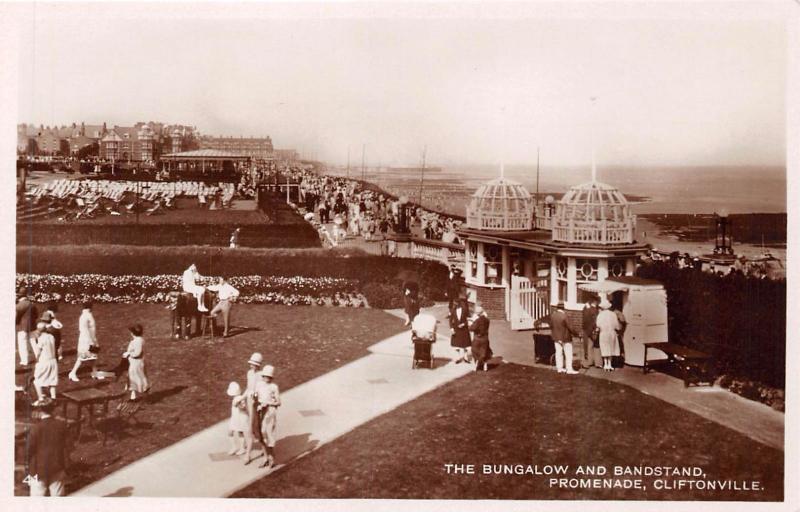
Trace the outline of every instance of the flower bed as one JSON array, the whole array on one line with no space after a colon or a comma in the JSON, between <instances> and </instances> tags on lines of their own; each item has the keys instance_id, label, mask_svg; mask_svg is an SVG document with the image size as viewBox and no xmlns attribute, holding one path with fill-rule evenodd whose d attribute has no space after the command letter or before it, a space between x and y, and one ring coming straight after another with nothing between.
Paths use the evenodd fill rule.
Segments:
<instances>
[{"instance_id":1,"label":"flower bed","mask_svg":"<svg viewBox=\"0 0 800 512\"><path fill-rule=\"evenodd\" d=\"M734 376L726 374L719 378L718 383L721 387L725 388L732 392L749 399L761 402L780 412L785 412L785 391L762 383L745 378L738 378Z\"/></svg>"},{"instance_id":2,"label":"flower bed","mask_svg":"<svg viewBox=\"0 0 800 512\"><path fill-rule=\"evenodd\" d=\"M181 275L160 275L152 276L130 275L113 276L98 274L52 275L28 274L16 274L17 287L26 285L35 302L62 301L75 304L88 299L103 303L163 303L168 301L168 293L181 288ZM239 301L243 303L297 305L318 305L356 307L367 307L367 300L358 290L358 281L344 278L320 277L242 276L230 277L230 283L240 291ZM206 286L216 281L215 277L206 277L201 280Z\"/></svg>"}]
</instances>

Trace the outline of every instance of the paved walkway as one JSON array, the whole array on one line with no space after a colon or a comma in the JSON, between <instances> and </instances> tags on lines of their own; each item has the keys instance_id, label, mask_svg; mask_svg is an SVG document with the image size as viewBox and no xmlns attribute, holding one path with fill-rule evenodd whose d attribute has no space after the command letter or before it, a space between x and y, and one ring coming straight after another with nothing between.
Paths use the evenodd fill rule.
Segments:
<instances>
[{"instance_id":1,"label":"paved walkway","mask_svg":"<svg viewBox=\"0 0 800 512\"><path fill-rule=\"evenodd\" d=\"M641 368L625 367L612 372L605 372L598 368L582 369L581 373L590 377L608 380L629 386L743 434L754 440L774 448L784 450L784 414L765 405L742 397L717 386L701 386L685 388L682 380L658 372L642 373ZM490 325L490 338L493 350L502 361L544 368L549 366L536 363L531 331L512 331L507 321L492 321ZM440 320L440 335L447 334L445 317L447 313L446 305L437 305L429 310ZM573 368L580 369L580 362L576 360ZM392 311L391 313L402 317L402 311ZM563 378L580 378L580 376L568 376Z\"/></svg>"},{"instance_id":2,"label":"paved walkway","mask_svg":"<svg viewBox=\"0 0 800 512\"><path fill-rule=\"evenodd\" d=\"M228 444L226 420L127 466L73 494L79 496L221 497L228 496L274 471L363 424L470 372L473 366L447 364L453 355L447 338L446 305L438 305L425 310L440 319L440 341L434 345L435 370L411 370L412 348L408 331L393 336L370 347L369 355L283 393L278 422L279 439L276 448L276 466L270 471L257 468L258 460L245 467L239 458L226 455ZM681 380L659 373L642 374L639 369L627 367L609 374L598 369L581 370L585 376L604 379L627 385L745 435L761 443L783 450L784 414L716 387L696 387L685 389ZM508 322L492 321L490 332L496 363L510 362L544 368L548 366L536 364L530 331L510 331ZM388 311L402 318L402 311ZM563 375L565 379L583 377Z\"/></svg>"},{"instance_id":3,"label":"paved walkway","mask_svg":"<svg viewBox=\"0 0 800 512\"><path fill-rule=\"evenodd\" d=\"M470 365L448 364L450 355L449 344L444 337L432 347L436 364L434 369L411 370L413 349L408 331L382 341L370 347L371 354L322 376L293 388L282 395L282 405L278 413L278 442L276 446L276 470L322 445L387 412L471 371ZM258 468L261 458L245 467L239 458L225 454L229 446L226 420L135 462L73 494L79 496L225 497L267 475L270 471Z\"/></svg>"}]
</instances>

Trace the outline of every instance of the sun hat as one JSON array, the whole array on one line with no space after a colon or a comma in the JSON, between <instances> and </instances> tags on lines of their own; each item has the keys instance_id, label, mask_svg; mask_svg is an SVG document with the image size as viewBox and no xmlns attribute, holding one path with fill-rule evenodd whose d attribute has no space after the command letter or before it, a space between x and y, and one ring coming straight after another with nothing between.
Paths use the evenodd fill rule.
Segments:
<instances>
[{"instance_id":1,"label":"sun hat","mask_svg":"<svg viewBox=\"0 0 800 512\"><path fill-rule=\"evenodd\" d=\"M261 370L260 374L262 377L266 376L272 378L274 375L274 367L271 365L267 365Z\"/></svg>"},{"instance_id":2,"label":"sun hat","mask_svg":"<svg viewBox=\"0 0 800 512\"><path fill-rule=\"evenodd\" d=\"M232 397L236 396L241 395L241 389L240 385L236 382L230 382L226 391L227 395Z\"/></svg>"},{"instance_id":3,"label":"sun hat","mask_svg":"<svg viewBox=\"0 0 800 512\"><path fill-rule=\"evenodd\" d=\"M485 312L483 308L479 305L475 305L473 311L476 316L479 315L483 314Z\"/></svg>"},{"instance_id":4,"label":"sun hat","mask_svg":"<svg viewBox=\"0 0 800 512\"><path fill-rule=\"evenodd\" d=\"M559 309L564 309L565 305L563 300L559 300L556 306Z\"/></svg>"},{"instance_id":5,"label":"sun hat","mask_svg":"<svg viewBox=\"0 0 800 512\"><path fill-rule=\"evenodd\" d=\"M611 303L605 299L599 303L601 304L599 305L601 309L610 309L611 307Z\"/></svg>"},{"instance_id":6,"label":"sun hat","mask_svg":"<svg viewBox=\"0 0 800 512\"><path fill-rule=\"evenodd\" d=\"M254 352L248 361L248 364L254 365L259 367L262 365L263 361L263 356L258 352Z\"/></svg>"}]
</instances>

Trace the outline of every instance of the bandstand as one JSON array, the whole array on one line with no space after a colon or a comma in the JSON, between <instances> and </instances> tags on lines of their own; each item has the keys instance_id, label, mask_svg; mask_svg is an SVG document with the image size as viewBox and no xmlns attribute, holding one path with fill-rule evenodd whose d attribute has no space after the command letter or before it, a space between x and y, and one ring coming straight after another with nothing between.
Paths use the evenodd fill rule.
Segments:
<instances>
[{"instance_id":1,"label":"bandstand","mask_svg":"<svg viewBox=\"0 0 800 512\"><path fill-rule=\"evenodd\" d=\"M635 241L635 217L625 196L615 187L593 180L570 188L558 202L551 197L537 209L529 192L518 182L502 177L484 184L475 192L467 209L467 223L457 234L466 241L464 265L464 274L470 300L480 302L491 317L509 319L512 329L532 329L536 320L549 314L549 307L563 300L570 316L578 314L590 292L584 291L580 285L605 281L608 277L633 276L638 257L647 251L649 246Z\"/></svg>"}]
</instances>

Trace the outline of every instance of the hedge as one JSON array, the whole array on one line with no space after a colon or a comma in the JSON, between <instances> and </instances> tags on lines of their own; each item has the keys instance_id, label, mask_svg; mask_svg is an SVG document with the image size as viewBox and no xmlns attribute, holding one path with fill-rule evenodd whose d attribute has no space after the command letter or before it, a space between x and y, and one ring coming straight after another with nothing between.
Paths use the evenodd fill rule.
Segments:
<instances>
[{"instance_id":1,"label":"hedge","mask_svg":"<svg viewBox=\"0 0 800 512\"><path fill-rule=\"evenodd\" d=\"M247 276L245 275L324 277L355 279L362 283L384 283L397 287L405 277L415 276L425 297L435 300L443 300L448 274L448 268L436 262L413 259L369 255L358 249L284 249L230 248L195 246L167 247L90 245L84 246L33 246L17 248L16 272L23 274L47 274L68 275L75 274L146 275L179 274L192 263L196 263L202 275Z\"/></svg>"},{"instance_id":2,"label":"hedge","mask_svg":"<svg viewBox=\"0 0 800 512\"><path fill-rule=\"evenodd\" d=\"M69 224L39 223L17 224L17 245L76 245L105 244L150 246L175 246L196 244L218 246L228 246L231 232L237 227L241 227L240 244L249 247L320 247L319 234L308 223L285 225L267 224L245 225L234 223L210 224L100 224L87 223L83 224L78 222Z\"/></svg>"},{"instance_id":3,"label":"hedge","mask_svg":"<svg viewBox=\"0 0 800 512\"><path fill-rule=\"evenodd\" d=\"M722 373L737 377L744 377L780 388L785 386L786 327L786 282L752 278L736 275L721 277L694 270L674 268L665 263L654 262L640 267L637 273L640 277L656 279L664 284L668 295L669 333L670 341L711 353L714 357Z\"/></svg>"}]
</instances>

